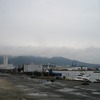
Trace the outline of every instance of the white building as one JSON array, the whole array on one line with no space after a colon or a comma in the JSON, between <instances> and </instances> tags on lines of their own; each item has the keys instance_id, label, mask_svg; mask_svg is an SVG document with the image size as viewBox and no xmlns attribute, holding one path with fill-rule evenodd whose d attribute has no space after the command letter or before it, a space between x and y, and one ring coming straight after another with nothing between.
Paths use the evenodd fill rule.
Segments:
<instances>
[{"instance_id":1,"label":"white building","mask_svg":"<svg viewBox=\"0 0 100 100\"><path fill-rule=\"evenodd\" d=\"M72 70L87 70L87 67L68 67L70 68L66 68L71 71Z\"/></svg>"},{"instance_id":2,"label":"white building","mask_svg":"<svg viewBox=\"0 0 100 100\"><path fill-rule=\"evenodd\" d=\"M28 64L30 65L24 65L24 72L34 72L35 71L42 72L43 68L42 70L42 65Z\"/></svg>"},{"instance_id":3,"label":"white building","mask_svg":"<svg viewBox=\"0 0 100 100\"><path fill-rule=\"evenodd\" d=\"M74 71L81 70L87 70L89 68L85 67L79 67L81 66L77 67L68 67L58 66L60 67L56 67L55 70L65 70L72 71L76 70Z\"/></svg>"},{"instance_id":4,"label":"white building","mask_svg":"<svg viewBox=\"0 0 100 100\"><path fill-rule=\"evenodd\" d=\"M4 68L7 68L8 64L8 56L4 55L3 58L3 64Z\"/></svg>"},{"instance_id":5,"label":"white building","mask_svg":"<svg viewBox=\"0 0 100 100\"><path fill-rule=\"evenodd\" d=\"M6 68L4 69L14 69L14 68L13 64L8 64Z\"/></svg>"},{"instance_id":6,"label":"white building","mask_svg":"<svg viewBox=\"0 0 100 100\"><path fill-rule=\"evenodd\" d=\"M71 67L67 68L69 71L76 70L81 70L81 67Z\"/></svg>"},{"instance_id":7,"label":"white building","mask_svg":"<svg viewBox=\"0 0 100 100\"><path fill-rule=\"evenodd\" d=\"M4 69L4 64L0 64L0 69Z\"/></svg>"},{"instance_id":8,"label":"white building","mask_svg":"<svg viewBox=\"0 0 100 100\"><path fill-rule=\"evenodd\" d=\"M3 58L3 64L0 65L0 69L13 69L14 68L13 64L8 64L8 56L4 55Z\"/></svg>"}]
</instances>

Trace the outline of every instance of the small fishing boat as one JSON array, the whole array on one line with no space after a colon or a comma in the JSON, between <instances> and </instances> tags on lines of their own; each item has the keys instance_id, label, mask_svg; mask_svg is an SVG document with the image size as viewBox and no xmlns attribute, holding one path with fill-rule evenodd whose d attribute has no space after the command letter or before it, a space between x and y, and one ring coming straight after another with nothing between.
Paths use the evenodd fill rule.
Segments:
<instances>
[{"instance_id":1,"label":"small fishing boat","mask_svg":"<svg viewBox=\"0 0 100 100\"><path fill-rule=\"evenodd\" d=\"M95 83L100 83L100 74L99 74L97 79L95 79Z\"/></svg>"},{"instance_id":2,"label":"small fishing boat","mask_svg":"<svg viewBox=\"0 0 100 100\"><path fill-rule=\"evenodd\" d=\"M100 79L95 79L94 83L100 83Z\"/></svg>"},{"instance_id":3,"label":"small fishing boat","mask_svg":"<svg viewBox=\"0 0 100 100\"><path fill-rule=\"evenodd\" d=\"M90 81L90 75L87 75L83 73L81 73L75 77L75 80L82 81Z\"/></svg>"},{"instance_id":4,"label":"small fishing boat","mask_svg":"<svg viewBox=\"0 0 100 100\"><path fill-rule=\"evenodd\" d=\"M100 73L100 70L96 70L98 71L94 71L93 73Z\"/></svg>"},{"instance_id":5,"label":"small fishing boat","mask_svg":"<svg viewBox=\"0 0 100 100\"><path fill-rule=\"evenodd\" d=\"M96 79L96 81L100 83L100 79Z\"/></svg>"}]
</instances>

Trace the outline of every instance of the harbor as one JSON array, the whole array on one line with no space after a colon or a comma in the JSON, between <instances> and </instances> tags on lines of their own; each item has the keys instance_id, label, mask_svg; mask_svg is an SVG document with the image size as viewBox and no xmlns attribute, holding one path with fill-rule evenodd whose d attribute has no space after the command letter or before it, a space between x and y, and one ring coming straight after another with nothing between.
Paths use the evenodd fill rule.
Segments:
<instances>
[{"instance_id":1,"label":"harbor","mask_svg":"<svg viewBox=\"0 0 100 100\"><path fill-rule=\"evenodd\" d=\"M7 56L4 56L3 58L3 62L4 63L0 64L0 72L2 73L17 74L24 74L29 76L30 77L48 77L46 76L58 79L60 78L61 79L73 80L82 81L87 80L91 82L96 82L96 81L100 83L100 69L98 68L92 67L90 71L89 69L91 68L79 66L73 66L67 67L69 66L63 67L59 66L59 67L53 64L50 64L50 63L41 65L37 64L32 64L34 63L27 64L17 65L16 67L12 65L14 64L9 64L9 61Z\"/></svg>"},{"instance_id":2,"label":"harbor","mask_svg":"<svg viewBox=\"0 0 100 100\"><path fill-rule=\"evenodd\" d=\"M4 57L4 62L1 67L0 72L0 99L3 100L52 100L85 100L99 100L100 96L100 83L98 80L100 77L100 73L95 73L92 71L84 71L80 70L70 71L56 71L53 69L57 67L56 66L48 64L43 65L27 64L17 67L8 67L8 58L6 57ZM96 81L97 79L97 83Z\"/></svg>"},{"instance_id":3,"label":"harbor","mask_svg":"<svg viewBox=\"0 0 100 100\"><path fill-rule=\"evenodd\" d=\"M100 0L0 0L0 100L100 100L100 41Z\"/></svg>"},{"instance_id":4,"label":"harbor","mask_svg":"<svg viewBox=\"0 0 100 100\"><path fill-rule=\"evenodd\" d=\"M92 82L94 82L98 79L100 79L100 73L95 73L92 71L53 71L56 72L62 73L62 78L64 76L69 79L74 80L78 79L77 80L80 78L81 78L80 80L83 78L85 78L91 81ZM80 74L84 74L81 76L79 76ZM78 78L76 77L80 77Z\"/></svg>"}]
</instances>

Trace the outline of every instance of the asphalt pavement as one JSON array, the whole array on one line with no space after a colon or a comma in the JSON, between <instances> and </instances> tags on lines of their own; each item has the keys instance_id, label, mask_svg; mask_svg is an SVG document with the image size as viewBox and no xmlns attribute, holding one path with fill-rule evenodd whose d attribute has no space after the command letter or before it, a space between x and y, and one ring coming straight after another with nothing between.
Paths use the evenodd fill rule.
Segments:
<instances>
[{"instance_id":1,"label":"asphalt pavement","mask_svg":"<svg viewBox=\"0 0 100 100\"><path fill-rule=\"evenodd\" d=\"M52 82L49 80L43 79L39 79L33 78L33 79L28 76L24 75L13 75L2 73L0 73L0 100L100 100L100 83L89 83L89 85L82 85L82 82L75 81L61 80L56 80L53 82Z\"/></svg>"}]
</instances>

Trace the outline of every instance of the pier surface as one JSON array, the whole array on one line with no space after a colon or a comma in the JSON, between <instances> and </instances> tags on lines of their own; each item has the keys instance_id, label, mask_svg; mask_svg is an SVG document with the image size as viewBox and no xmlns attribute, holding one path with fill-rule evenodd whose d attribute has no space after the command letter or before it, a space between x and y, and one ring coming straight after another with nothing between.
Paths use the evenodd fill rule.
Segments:
<instances>
[{"instance_id":1,"label":"pier surface","mask_svg":"<svg viewBox=\"0 0 100 100\"><path fill-rule=\"evenodd\" d=\"M82 83L81 82L73 81L61 80L57 80L53 82L49 81L50 80L40 79L33 79L27 76L12 75L8 74L0 73L0 100L100 100L100 83L91 83L88 85L82 85Z\"/></svg>"}]
</instances>

